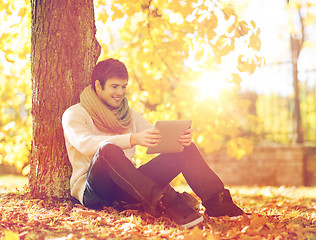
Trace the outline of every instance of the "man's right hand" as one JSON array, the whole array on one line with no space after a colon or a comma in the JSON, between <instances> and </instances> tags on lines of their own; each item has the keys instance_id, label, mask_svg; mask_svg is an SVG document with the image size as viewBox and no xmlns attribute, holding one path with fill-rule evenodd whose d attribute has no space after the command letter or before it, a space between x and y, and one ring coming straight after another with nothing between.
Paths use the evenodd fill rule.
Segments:
<instances>
[{"instance_id":1,"label":"man's right hand","mask_svg":"<svg viewBox=\"0 0 316 240\"><path fill-rule=\"evenodd\" d=\"M132 133L130 139L130 143L132 147L136 145L140 145L146 147L153 147L157 145L160 141L161 137L159 130L155 129L147 129L143 131L138 133Z\"/></svg>"}]
</instances>

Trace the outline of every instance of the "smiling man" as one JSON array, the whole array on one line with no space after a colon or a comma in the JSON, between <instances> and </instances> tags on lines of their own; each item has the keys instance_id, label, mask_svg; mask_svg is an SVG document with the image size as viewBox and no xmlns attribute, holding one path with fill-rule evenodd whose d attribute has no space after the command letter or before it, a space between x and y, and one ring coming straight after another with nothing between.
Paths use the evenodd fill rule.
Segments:
<instances>
[{"instance_id":1,"label":"smiling man","mask_svg":"<svg viewBox=\"0 0 316 240\"><path fill-rule=\"evenodd\" d=\"M127 79L111 78L102 86L99 80L96 80L95 86L95 90L97 95L103 103L107 105L110 109L115 109L119 108L122 102L125 98L127 83L128 83Z\"/></svg>"},{"instance_id":2,"label":"smiling man","mask_svg":"<svg viewBox=\"0 0 316 240\"><path fill-rule=\"evenodd\" d=\"M101 209L105 206L118 207L122 202L128 205L140 203L144 210L155 217L159 217L164 212L175 222L183 227L190 228L203 221L203 217L188 204L169 184L176 176L182 173L193 191L200 197L208 215L214 217L227 215L232 216L242 215L243 211L233 203L229 192L218 177L207 165L195 145L191 142L192 134L192 128L187 129L179 139L180 143L185 147L183 152L161 154L139 168L134 167L133 160L135 152L135 146L154 147L159 143L161 137L158 131L136 111L128 106L128 101L125 96L128 83L128 71L123 63L115 59L108 59L98 63L93 70L91 84L84 89L80 96L80 103L73 105L65 111L62 120L67 151L72 167L72 175L70 181L71 195L80 201L84 206L95 209Z\"/></svg>"}]
</instances>

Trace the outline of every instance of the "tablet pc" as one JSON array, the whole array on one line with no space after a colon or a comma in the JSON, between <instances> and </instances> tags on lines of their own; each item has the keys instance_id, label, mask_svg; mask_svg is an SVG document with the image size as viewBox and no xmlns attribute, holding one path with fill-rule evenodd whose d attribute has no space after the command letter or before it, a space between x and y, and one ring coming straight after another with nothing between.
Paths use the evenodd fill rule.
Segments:
<instances>
[{"instance_id":1,"label":"tablet pc","mask_svg":"<svg viewBox=\"0 0 316 240\"><path fill-rule=\"evenodd\" d=\"M166 120L162 121L157 121L155 124L155 128L159 130L160 131L161 139L157 146L148 148L147 150L147 154L160 153L183 152L184 146L178 141L180 136L191 126L192 120Z\"/></svg>"}]
</instances>

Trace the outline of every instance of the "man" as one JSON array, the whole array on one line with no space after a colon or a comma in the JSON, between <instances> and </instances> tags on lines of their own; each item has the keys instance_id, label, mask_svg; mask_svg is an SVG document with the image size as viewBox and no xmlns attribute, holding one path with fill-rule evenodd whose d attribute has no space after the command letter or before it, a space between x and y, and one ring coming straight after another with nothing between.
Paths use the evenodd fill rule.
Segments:
<instances>
[{"instance_id":1,"label":"man","mask_svg":"<svg viewBox=\"0 0 316 240\"><path fill-rule=\"evenodd\" d=\"M80 96L80 103L73 105L65 111L62 120L67 150L72 167L72 174L70 182L71 194L85 206L94 209L100 209L106 206L112 206L118 202L125 202L129 204L141 203L145 211L157 218L164 212L176 223L186 228L192 227L203 221L203 217L191 207L169 184L178 174L182 173L187 182L195 193L200 197L208 215L214 217L227 215L232 216L242 215L243 211L233 203L229 192L218 177L207 165L195 145L191 141L191 128L185 131L179 139L180 143L185 147L182 153L173 153L161 154L137 169L132 162L136 146L152 147L157 145L160 140L159 132L137 112L128 106L128 102L125 96L128 83L128 71L123 63L115 59L108 59L98 63L93 70L91 84L83 90Z\"/></svg>"}]
</instances>

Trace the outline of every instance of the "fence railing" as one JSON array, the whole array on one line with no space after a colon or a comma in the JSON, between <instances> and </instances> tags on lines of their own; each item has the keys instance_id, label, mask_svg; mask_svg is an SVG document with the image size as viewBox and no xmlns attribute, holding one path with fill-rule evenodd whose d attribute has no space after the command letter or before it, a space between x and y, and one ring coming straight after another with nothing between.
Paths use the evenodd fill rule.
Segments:
<instances>
[{"instance_id":1,"label":"fence railing","mask_svg":"<svg viewBox=\"0 0 316 240\"><path fill-rule=\"evenodd\" d=\"M258 116L259 122L253 126L250 127L252 132L256 134L261 141L290 144L295 144L297 139L296 126L296 118L295 114L293 80L291 63L282 63L265 66L247 83L244 94L254 103L250 113ZM300 70L298 75L299 81L301 117L305 145L316 145L316 69Z\"/></svg>"}]
</instances>

